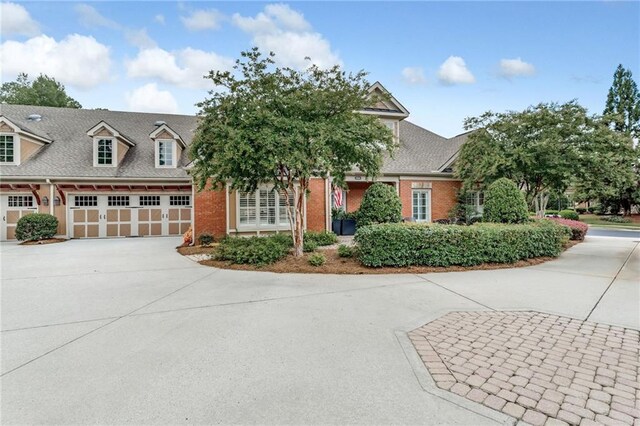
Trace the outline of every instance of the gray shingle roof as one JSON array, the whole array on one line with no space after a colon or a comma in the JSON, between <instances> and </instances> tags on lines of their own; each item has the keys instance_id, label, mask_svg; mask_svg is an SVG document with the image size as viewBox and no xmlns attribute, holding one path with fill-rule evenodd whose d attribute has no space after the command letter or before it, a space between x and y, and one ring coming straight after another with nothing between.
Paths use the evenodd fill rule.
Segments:
<instances>
[{"instance_id":1,"label":"gray shingle roof","mask_svg":"<svg viewBox=\"0 0 640 426\"><path fill-rule=\"evenodd\" d=\"M466 134L459 135L453 138L448 139L416 125L405 120L400 123L400 147L396 152L393 158L386 158L381 171L386 174L431 174L441 168L450 158L456 154L466 139Z\"/></svg>"},{"instance_id":2,"label":"gray shingle roof","mask_svg":"<svg viewBox=\"0 0 640 426\"><path fill-rule=\"evenodd\" d=\"M155 168L155 145L148 135L155 129L155 121L164 121L173 130L178 133L186 144L190 144L198 122L195 116L98 110L75 109L17 105L0 104L0 113L25 131L53 140L51 144L45 146L19 166L0 165L0 177L14 176L66 177L135 178L188 178L187 172L182 168L188 164L188 152L184 150L177 168ZM448 139L406 121L400 122L400 147L393 158L385 158L382 172L386 174L433 174L455 155L466 139L467 133ZM105 122L134 142L135 146L131 147L118 167L93 167L93 140L86 132L101 121ZM26 118L31 114L42 115L42 121L30 121Z\"/></svg>"},{"instance_id":3,"label":"gray shingle roof","mask_svg":"<svg viewBox=\"0 0 640 426\"><path fill-rule=\"evenodd\" d=\"M70 177L129 178L188 178L188 174L181 168L188 163L188 152L184 149L177 168L155 168L155 145L148 135L157 128L153 125L157 121L165 121L169 127L179 134L186 143L190 143L198 121L195 116L164 114L46 107L0 104L0 113L21 128L34 134L53 140L53 142L43 147L36 153L18 166L4 165L0 166L0 176L23 176ZM135 143L128 151L118 167L93 167L93 142L87 131L102 120ZM42 121L30 121L26 118L31 114L38 114L42 116Z\"/></svg>"}]
</instances>

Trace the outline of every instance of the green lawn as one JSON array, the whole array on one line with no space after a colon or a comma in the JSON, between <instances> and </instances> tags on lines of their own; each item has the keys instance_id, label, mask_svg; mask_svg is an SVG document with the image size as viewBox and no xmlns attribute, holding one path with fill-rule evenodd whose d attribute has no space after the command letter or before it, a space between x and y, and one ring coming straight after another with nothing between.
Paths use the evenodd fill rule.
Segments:
<instances>
[{"instance_id":1,"label":"green lawn","mask_svg":"<svg viewBox=\"0 0 640 426\"><path fill-rule=\"evenodd\" d=\"M589 214L580 215L580 220L588 224L593 226L604 227L616 228L635 229L640 229L640 223L615 223L602 220L600 216Z\"/></svg>"}]
</instances>

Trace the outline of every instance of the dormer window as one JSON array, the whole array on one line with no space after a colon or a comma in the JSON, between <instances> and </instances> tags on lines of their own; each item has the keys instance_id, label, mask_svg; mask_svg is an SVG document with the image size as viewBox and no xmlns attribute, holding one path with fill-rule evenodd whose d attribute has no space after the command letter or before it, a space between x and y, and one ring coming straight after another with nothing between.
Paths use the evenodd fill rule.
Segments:
<instances>
[{"instance_id":1,"label":"dormer window","mask_svg":"<svg viewBox=\"0 0 640 426\"><path fill-rule=\"evenodd\" d=\"M115 158L117 158L117 145L113 138L94 138L94 166L104 166L109 167L115 165Z\"/></svg>"},{"instance_id":2,"label":"dormer window","mask_svg":"<svg viewBox=\"0 0 640 426\"><path fill-rule=\"evenodd\" d=\"M0 134L0 163L5 164L16 164L16 146L15 142L14 135L8 134Z\"/></svg>"},{"instance_id":3,"label":"dormer window","mask_svg":"<svg viewBox=\"0 0 640 426\"><path fill-rule=\"evenodd\" d=\"M156 167L175 167L177 154L176 141L174 140L157 140L156 142L157 146L156 151Z\"/></svg>"}]
</instances>

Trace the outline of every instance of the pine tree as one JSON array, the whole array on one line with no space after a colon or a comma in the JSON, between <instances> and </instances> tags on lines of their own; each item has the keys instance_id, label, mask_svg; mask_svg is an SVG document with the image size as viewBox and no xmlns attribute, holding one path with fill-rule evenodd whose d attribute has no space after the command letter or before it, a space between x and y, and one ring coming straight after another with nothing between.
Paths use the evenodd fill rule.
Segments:
<instances>
[{"instance_id":1,"label":"pine tree","mask_svg":"<svg viewBox=\"0 0 640 426\"><path fill-rule=\"evenodd\" d=\"M635 138L640 138L640 95L636 84L632 77L631 71L624 68L621 63L615 71L613 83L608 93L604 115L612 127L617 131L629 134Z\"/></svg>"}]
</instances>

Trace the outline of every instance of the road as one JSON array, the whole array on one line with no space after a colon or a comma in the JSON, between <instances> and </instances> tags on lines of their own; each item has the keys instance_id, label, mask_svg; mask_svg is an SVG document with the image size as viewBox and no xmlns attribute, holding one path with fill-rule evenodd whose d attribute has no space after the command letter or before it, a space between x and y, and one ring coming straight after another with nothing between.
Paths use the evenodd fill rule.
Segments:
<instances>
[{"instance_id":1,"label":"road","mask_svg":"<svg viewBox=\"0 0 640 426\"><path fill-rule=\"evenodd\" d=\"M640 230L632 230L609 228L604 228L590 227L588 233L589 236L606 237L614 237L629 238L640 239Z\"/></svg>"}]
</instances>

